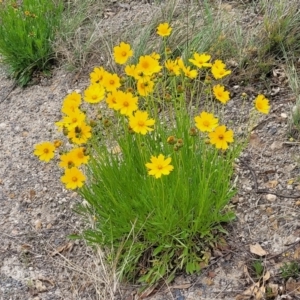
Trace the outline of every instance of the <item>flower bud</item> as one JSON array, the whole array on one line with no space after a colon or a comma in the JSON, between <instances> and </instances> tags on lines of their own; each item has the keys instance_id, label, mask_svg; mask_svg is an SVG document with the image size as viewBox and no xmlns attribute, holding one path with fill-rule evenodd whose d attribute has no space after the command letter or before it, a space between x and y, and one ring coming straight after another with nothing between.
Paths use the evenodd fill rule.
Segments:
<instances>
[{"instance_id":1,"label":"flower bud","mask_svg":"<svg viewBox=\"0 0 300 300\"><path fill-rule=\"evenodd\" d=\"M167 143L171 145L172 145L176 144L177 140L175 136L169 136L167 139Z\"/></svg>"}]
</instances>

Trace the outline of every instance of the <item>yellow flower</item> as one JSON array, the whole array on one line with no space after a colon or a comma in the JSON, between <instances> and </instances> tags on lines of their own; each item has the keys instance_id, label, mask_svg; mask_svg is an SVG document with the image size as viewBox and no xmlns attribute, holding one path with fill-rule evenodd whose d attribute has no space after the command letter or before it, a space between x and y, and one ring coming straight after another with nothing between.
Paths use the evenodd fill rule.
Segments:
<instances>
[{"instance_id":1,"label":"yellow flower","mask_svg":"<svg viewBox=\"0 0 300 300\"><path fill-rule=\"evenodd\" d=\"M76 159L74 155L70 152L63 154L60 156L60 161L59 166L62 168L71 168L75 166L75 159Z\"/></svg>"},{"instance_id":2,"label":"yellow flower","mask_svg":"<svg viewBox=\"0 0 300 300\"><path fill-rule=\"evenodd\" d=\"M190 62L199 68L206 67L211 67L212 65L212 64L207 62L210 60L211 56L206 54L202 54L194 53L193 57L195 58L193 59L189 59Z\"/></svg>"},{"instance_id":3,"label":"yellow flower","mask_svg":"<svg viewBox=\"0 0 300 300\"><path fill-rule=\"evenodd\" d=\"M87 155L85 155L85 148L83 147L78 147L80 148L75 148L68 152L74 156L74 166L77 167L83 164L87 164L88 160L89 160L89 156Z\"/></svg>"},{"instance_id":4,"label":"yellow flower","mask_svg":"<svg viewBox=\"0 0 300 300\"><path fill-rule=\"evenodd\" d=\"M221 85L217 84L219 85L217 85L213 87L213 91L214 95L216 98L217 99L224 104L226 104L230 99L229 92L227 91L225 91L225 87Z\"/></svg>"},{"instance_id":5,"label":"yellow flower","mask_svg":"<svg viewBox=\"0 0 300 300\"><path fill-rule=\"evenodd\" d=\"M142 78L144 79L139 79L137 83L137 87L138 93L142 96L146 96L150 93L153 92L154 86L154 82L152 81L148 78Z\"/></svg>"},{"instance_id":6,"label":"yellow flower","mask_svg":"<svg viewBox=\"0 0 300 300\"><path fill-rule=\"evenodd\" d=\"M121 85L120 83L120 79L118 75L117 74L113 74L106 72L106 73L103 78L102 83L104 87L107 91L114 91L118 89Z\"/></svg>"},{"instance_id":7,"label":"yellow flower","mask_svg":"<svg viewBox=\"0 0 300 300\"><path fill-rule=\"evenodd\" d=\"M148 172L149 175L155 176L155 178L159 178L163 175L169 175L170 173L174 168L171 164L170 166L171 160L171 158L170 157L166 159L165 158L163 154L161 154L157 157L153 156L151 156L150 163L146 163L146 167L149 169Z\"/></svg>"},{"instance_id":8,"label":"yellow flower","mask_svg":"<svg viewBox=\"0 0 300 300\"><path fill-rule=\"evenodd\" d=\"M25 16L30 16L31 13L28 11L24 11Z\"/></svg>"},{"instance_id":9,"label":"yellow flower","mask_svg":"<svg viewBox=\"0 0 300 300\"><path fill-rule=\"evenodd\" d=\"M63 118L62 122L67 129L70 130L71 130L77 126L80 126L81 123L84 122L85 118L85 114L81 111L78 109L77 108L74 112L70 112L68 115Z\"/></svg>"},{"instance_id":10,"label":"yellow flower","mask_svg":"<svg viewBox=\"0 0 300 300\"><path fill-rule=\"evenodd\" d=\"M91 72L90 76L91 84L94 84L98 83L96 84L102 83L103 78L107 71L102 67L95 67L93 71Z\"/></svg>"},{"instance_id":11,"label":"yellow flower","mask_svg":"<svg viewBox=\"0 0 300 300\"><path fill-rule=\"evenodd\" d=\"M214 145L217 149L221 149L226 150L228 147L228 143L234 142L233 141L233 131L231 130L226 131L226 126L224 125L220 126L218 126L214 131L209 133L210 143Z\"/></svg>"},{"instance_id":12,"label":"yellow flower","mask_svg":"<svg viewBox=\"0 0 300 300\"><path fill-rule=\"evenodd\" d=\"M125 71L126 75L131 76L129 77L134 77L135 75L135 70L136 66L134 65L128 65L125 67Z\"/></svg>"},{"instance_id":13,"label":"yellow flower","mask_svg":"<svg viewBox=\"0 0 300 300\"><path fill-rule=\"evenodd\" d=\"M136 67L138 71L142 72L144 75L149 76L153 75L154 73L158 73L161 69L162 67L160 66L158 61L149 55L145 55L147 56L142 56L139 58L139 62Z\"/></svg>"},{"instance_id":14,"label":"yellow flower","mask_svg":"<svg viewBox=\"0 0 300 300\"><path fill-rule=\"evenodd\" d=\"M264 114L268 114L270 110L269 100L268 100L264 95L260 94L256 97L254 104L255 102L255 108L260 112Z\"/></svg>"},{"instance_id":15,"label":"yellow flower","mask_svg":"<svg viewBox=\"0 0 300 300\"><path fill-rule=\"evenodd\" d=\"M61 177L61 181L65 184L67 189L74 189L82 187L84 182L86 179L82 172L77 168L75 167L68 169L65 170L65 172L64 176Z\"/></svg>"},{"instance_id":16,"label":"yellow flower","mask_svg":"<svg viewBox=\"0 0 300 300\"><path fill-rule=\"evenodd\" d=\"M154 52L153 53L152 52L150 56L155 59L158 60L160 59L160 55L158 53Z\"/></svg>"},{"instance_id":17,"label":"yellow flower","mask_svg":"<svg viewBox=\"0 0 300 300\"><path fill-rule=\"evenodd\" d=\"M55 148L59 148L62 144L62 141L60 140L55 140L53 143L55 147Z\"/></svg>"},{"instance_id":18,"label":"yellow flower","mask_svg":"<svg viewBox=\"0 0 300 300\"><path fill-rule=\"evenodd\" d=\"M148 127L154 125L155 121L154 119L148 119L148 113L143 111L139 111L139 110L135 112L135 114L130 116L129 119L129 125L132 130L137 133L140 133L144 135L149 131L153 131L155 129Z\"/></svg>"},{"instance_id":19,"label":"yellow flower","mask_svg":"<svg viewBox=\"0 0 300 300\"><path fill-rule=\"evenodd\" d=\"M104 99L105 91L104 87L102 85L98 84L91 84L84 92L84 100L89 103L97 103L103 100Z\"/></svg>"},{"instance_id":20,"label":"yellow flower","mask_svg":"<svg viewBox=\"0 0 300 300\"><path fill-rule=\"evenodd\" d=\"M83 144L87 142L87 141L91 136L91 127L87 125L83 122L78 126L69 131L67 136L73 143L78 144Z\"/></svg>"},{"instance_id":21,"label":"yellow flower","mask_svg":"<svg viewBox=\"0 0 300 300\"><path fill-rule=\"evenodd\" d=\"M203 112L199 115L201 116L196 116L194 119L196 123L196 126L200 131L205 132L210 132L214 130L218 125L218 118L215 118L213 114L205 112Z\"/></svg>"},{"instance_id":22,"label":"yellow flower","mask_svg":"<svg viewBox=\"0 0 300 300\"><path fill-rule=\"evenodd\" d=\"M177 63L178 62L169 59L169 60L166 61L165 64L166 69L172 74L170 75L174 75L176 76L180 75L180 68Z\"/></svg>"},{"instance_id":23,"label":"yellow flower","mask_svg":"<svg viewBox=\"0 0 300 300\"><path fill-rule=\"evenodd\" d=\"M116 63L121 64L125 64L129 58L133 56L133 52L131 49L130 45L123 42L121 42L120 45L114 47L114 58Z\"/></svg>"},{"instance_id":24,"label":"yellow flower","mask_svg":"<svg viewBox=\"0 0 300 300\"><path fill-rule=\"evenodd\" d=\"M162 37L165 37L170 35L172 30L172 29L168 23L161 23L157 28L157 34Z\"/></svg>"},{"instance_id":25,"label":"yellow flower","mask_svg":"<svg viewBox=\"0 0 300 300\"><path fill-rule=\"evenodd\" d=\"M211 69L211 71L215 79L220 79L230 74L231 74L231 72L230 70L226 70L226 65L220 60L216 60L212 66Z\"/></svg>"},{"instance_id":26,"label":"yellow flower","mask_svg":"<svg viewBox=\"0 0 300 300\"><path fill-rule=\"evenodd\" d=\"M183 69L181 70L185 69L185 66L182 58L181 57L177 57L179 58L176 58L176 62L180 69Z\"/></svg>"},{"instance_id":27,"label":"yellow flower","mask_svg":"<svg viewBox=\"0 0 300 300\"><path fill-rule=\"evenodd\" d=\"M182 69L186 77L191 78L189 79L194 79L196 78L198 74L197 70L190 70L192 69L188 66L189 67L185 67Z\"/></svg>"},{"instance_id":28,"label":"yellow flower","mask_svg":"<svg viewBox=\"0 0 300 300\"><path fill-rule=\"evenodd\" d=\"M61 111L66 114L70 114L68 113L73 112L80 106L81 102L81 96L80 94L76 92L73 92L69 94L64 98Z\"/></svg>"},{"instance_id":29,"label":"yellow flower","mask_svg":"<svg viewBox=\"0 0 300 300\"><path fill-rule=\"evenodd\" d=\"M117 102L116 98L117 100L117 96L118 92L116 91L115 91L111 93L108 93L106 98L106 102L109 108L114 109L115 109L115 107Z\"/></svg>"},{"instance_id":30,"label":"yellow flower","mask_svg":"<svg viewBox=\"0 0 300 300\"><path fill-rule=\"evenodd\" d=\"M134 97L132 93L128 92L126 93L121 91L117 91L116 98L116 104L114 108L117 110L120 110L120 113L126 115L130 116L138 107L137 105L138 101L138 97Z\"/></svg>"},{"instance_id":31,"label":"yellow flower","mask_svg":"<svg viewBox=\"0 0 300 300\"><path fill-rule=\"evenodd\" d=\"M49 142L45 142L35 145L34 155L38 156L41 161L49 162L54 156L55 147L53 143Z\"/></svg>"},{"instance_id":32,"label":"yellow flower","mask_svg":"<svg viewBox=\"0 0 300 300\"><path fill-rule=\"evenodd\" d=\"M220 69L225 69L226 67L225 62L224 64L222 60L215 60L212 66L215 68Z\"/></svg>"}]
</instances>

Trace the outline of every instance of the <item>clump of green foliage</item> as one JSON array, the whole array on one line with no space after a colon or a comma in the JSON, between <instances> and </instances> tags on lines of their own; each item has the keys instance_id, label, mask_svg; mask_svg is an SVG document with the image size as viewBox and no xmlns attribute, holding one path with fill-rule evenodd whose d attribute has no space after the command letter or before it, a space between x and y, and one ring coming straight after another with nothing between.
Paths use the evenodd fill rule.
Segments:
<instances>
[{"instance_id":1,"label":"clump of green foliage","mask_svg":"<svg viewBox=\"0 0 300 300\"><path fill-rule=\"evenodd\" d=\"M7 65L10 75L22 86L26 85L30 80L32 75L35 70L44 71L51 65L53 57L52 43L61 21L63 8L63 2L50 0L25 0L20 4L15 1L0 1L0 51L2 62Z\"/></svg>"}]
</instances>

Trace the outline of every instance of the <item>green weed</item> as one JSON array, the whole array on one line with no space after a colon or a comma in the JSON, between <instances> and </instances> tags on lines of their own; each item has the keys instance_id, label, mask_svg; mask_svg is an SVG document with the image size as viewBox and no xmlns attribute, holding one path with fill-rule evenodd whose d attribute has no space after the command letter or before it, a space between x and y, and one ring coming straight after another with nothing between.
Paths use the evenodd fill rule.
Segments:
<instances>
[{"instance_id":1,"label":"green weed","mask_svg":"<svg viewBox=\"0 0 300 300\"><path fill-rule=\"evenodd\" d=\"M10 75L22 86L26 85L29 81L32 75L35 70L42 71L46 70L51 64L54 57L52 46L53 41L61 20L63 7L62 1L34 0L24 0L20 5L15 1L4 1L0 3L0 53L2 56L2 62L8 66Z\"/></svg>"}]
</instances>

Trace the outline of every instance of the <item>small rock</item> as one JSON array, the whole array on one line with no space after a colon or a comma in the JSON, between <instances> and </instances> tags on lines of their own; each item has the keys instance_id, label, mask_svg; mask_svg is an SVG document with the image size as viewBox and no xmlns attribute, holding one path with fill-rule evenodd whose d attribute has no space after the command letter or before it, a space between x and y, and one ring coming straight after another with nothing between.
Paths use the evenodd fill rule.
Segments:
<instances>
[{"instance_id":1,"label":"small rock","mask_svg":"<svg viewBox=\"0 0 300 300\"><path fill-rule=\"evenodd\" d=\"M278 141L274 141L270 147L272 150L277 150L282 148L283 144L283 143Z\"/></svg>"},{"instance_id":2,"label":"small rock","mask_svg":"<svg viewBox=\"0 0 300 300\"><path fill-rule=\"evenodd\" d=\"M0 130L3 129L3 131L6 127L6 124L4 123L0 123Z\"/></svg>"},{"instance_id":3,"label":"small rock","mask_svg":"<svg viewBox=\"0 0 300 300\"><path fill-rule=\"evenodd\" d=\"M42 228L42 224L41 219L40 221L39 219L35 221L35 228L36 230L40 230Z\"/></svg>"},{"instance_id":4,"label":"small rock","mask_svg":"<svg viewBox=\"0 0 300 300\"><path fill-rule=\"evenodd\" d=\"M274 202L277 198L277 196L272 194L267 194L266 197L267 200L272 202L273 200Z\"/></svg>"},{"instance_id":5,"label":"small rock","mask_svg":"<svg viewBox=\"0 0 300 300\"><path fill-rule=\"evenodd\" d=\"M291 185L287 185L287 189L290 190L294 189L293 188L293 186Z\"/></svg>"},{"instance_id":6,"label":"small rock","mask_svg":"<svg viewBox=\"0 0 300 300\"><path fill-rule=\"evenodd\" d=\"M284 119L286 119L288 117L286 113L281 113L281 117Z\"/></svg>"}]
</instances>

